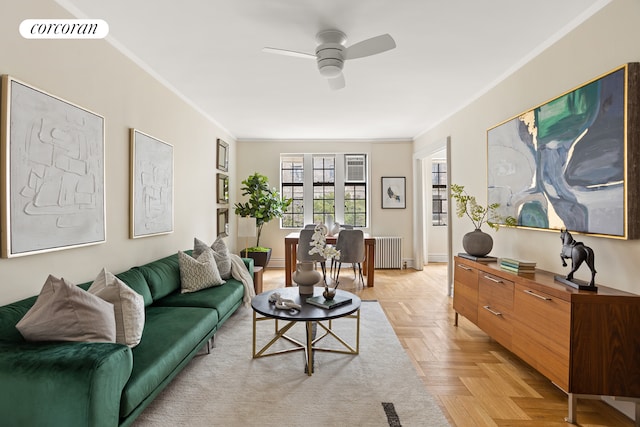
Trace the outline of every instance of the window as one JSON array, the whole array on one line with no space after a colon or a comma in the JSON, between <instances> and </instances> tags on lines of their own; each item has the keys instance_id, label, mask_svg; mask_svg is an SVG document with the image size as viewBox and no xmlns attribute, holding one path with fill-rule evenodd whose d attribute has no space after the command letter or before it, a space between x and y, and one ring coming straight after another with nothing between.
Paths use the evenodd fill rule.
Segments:
<instances>
[{"instance_id":1,"label":"window","mask_svg":"<svg viewBox=\"0 0 640 427\"><path fill-rule=\"evenodd\" d=\"M352 225L356 227L366 227L366 183L350 183L345 185L345 194L344 198L345 202L344 223L348 225Z\"/></svg>"},{"instance_id":2,"label":"window","mask_svg":"<svg viewBox=\"0 0 640 427\"><path fill-rule=\"evenodd\" d=\"M302 228L305 224L321 222L326 223L330 215L336 222L357 227L367 227L368 193L366 167L366 154L312 154L281 154L281 190L283 197L292 198L293 202L284 214L282 221L282 228Z\"/></svg>"},{"instance_id":3,"label":"window","mask_svg":"<svg viewBox=\"0 0 640 427\"><path fill-rule=\"evenodd\" d=\"M299 224L304 224L304 195L303 191L304 177L303 156L281 157L281 177L282 189L281 193L282 197L294 199L291 204L284 213L282 220L282 227L299 227Z\"/></svg>"},{"instance_id":4,"label":"window","mask_svg":"<svg viewBox=\"0 0 640 427\"><path fill-rule=\"evenodd\" d=\"M447 200L448 196L447 183L447 173L445 160L434 160L432 163L432 226L447 226Z\"/></svg>"},{"instance_id":5,"label":"window","mask_svg":"<svg viewBox=\"0 0 640 427\"><path fill-rule=\"evenodd\" d=\"M313 223L326 223L328 215L335 218L335 156L313 156Z\"/></svg>"}]
</instances>

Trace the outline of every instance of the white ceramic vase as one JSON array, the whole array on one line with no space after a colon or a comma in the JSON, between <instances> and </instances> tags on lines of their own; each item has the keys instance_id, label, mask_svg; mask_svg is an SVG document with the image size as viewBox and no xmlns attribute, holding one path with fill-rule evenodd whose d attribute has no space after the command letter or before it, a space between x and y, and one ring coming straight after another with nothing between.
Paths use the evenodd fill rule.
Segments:
<instances>
[{"instance_id":1,"label":"white ceramic vase","mask_svg":"<svg viewBox=\"0 0 640 427\"><path fill-rule=\"evenodd\" d=\"M327 236L333 236L333 233L334 219L332 215L327 215L326 218L326 223L325 225L327 229Z\"/></svg>"},{"instance_id":2,"label":"white ceramic vase","mask_svg":"<svg viewBox=\"0 0 640 427\"><path fill-rule=\"evenodd\" d=\"M335 222L332 227L331 234L334 236L338 234L340 230L340 224L337 222Z\"/></svg>"},{"instance_id":3,"label":"white ceramic vase","mask_svg":"<svg viewBox=\"0 0 640 427\"><path fill-rule=\"evenodd\" d=\"M314 262L299 262L296 266L296 270L292 276L293 281L298 285L300 294L307 295L313 294L314 290L314 285L318 284L322 279L322 274L318 271L314 269Z\"/></svg>"}]
</instances>

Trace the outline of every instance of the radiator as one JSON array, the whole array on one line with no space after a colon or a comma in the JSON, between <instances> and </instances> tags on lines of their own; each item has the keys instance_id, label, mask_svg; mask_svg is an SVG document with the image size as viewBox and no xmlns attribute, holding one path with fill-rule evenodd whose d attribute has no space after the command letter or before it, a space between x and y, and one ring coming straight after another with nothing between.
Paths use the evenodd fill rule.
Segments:
<instances>
[{"instance_id":1,"label":"radiator","mask_svg":"<svg viewBox=\"0 0 640 427\"><path fill-rule=\"evenodd\" d=\"M375 255L375 269L402 269L402 237L375 237L376 242Z\"/></svg>"}]
</instances>

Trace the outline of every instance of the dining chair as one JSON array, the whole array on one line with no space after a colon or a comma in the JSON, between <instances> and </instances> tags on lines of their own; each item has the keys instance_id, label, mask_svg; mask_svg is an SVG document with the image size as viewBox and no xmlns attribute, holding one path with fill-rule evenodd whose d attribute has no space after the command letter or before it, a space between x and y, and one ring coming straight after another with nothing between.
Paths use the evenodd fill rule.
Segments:
<instances>
[{"instance_id":1,"label":"dining chair","mask_svg":"<svg viewBox=\"0 0 640 427\"><path fill-rule=\"evenodd\" d=\"M364 280L362 272L362 262L364 262L366 254L365 253L364 234L362 230L356 229L345 229L340 231L336 243L336 249L340 251L340 257L337 261L338 263L335 281L338 283L340 271L342 263L351 263L354 273L354 279L357 279L356 272L356 265L358 266L359 278L364 286Z\"/></svg>"},{"instance_id":2,"label":"dining chair","mask_svg":"<svg viewBox=\"0 0 640 427\"><path fill-rule=\"evenodd\" d=\"M302 262L309 261L316 263L316 262L320 263L323 275L323 278L326 284L326 258L320 254L316 253L312 254L309 254L309 250L312 248L311 244L313 235L315 231L312 229L306 229L306 228L300 231L296 255L297 260Z\"/></svg>"},{"instance_id":3,"label":"dining chair","mask_svg":"<svg viewBox=\"0 0 640 427\"><path fill-rule=\"evenodd\" d=\"M316 226L316 224L306 224L304 227L304 229L309 229L314 230Z\"/></svg>"}]
</instances>

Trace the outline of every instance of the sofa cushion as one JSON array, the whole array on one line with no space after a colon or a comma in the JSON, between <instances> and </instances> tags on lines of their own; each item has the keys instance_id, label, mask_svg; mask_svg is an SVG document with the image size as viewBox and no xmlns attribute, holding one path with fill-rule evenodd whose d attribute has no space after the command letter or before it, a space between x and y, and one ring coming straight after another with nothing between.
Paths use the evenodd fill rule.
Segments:
<instances>
[{"instance_id":1,"label":"sofa cushion","mask_svg":"<svg viewBox=\"0 0 640 427\"><path fill-rule=\"evenodd\" d=\"M204 342L213 335L218 319L217 312L211 309L187 307L158 307L153 305L147 308L145 328L140 344L132 350L134 364L131 376L123 391L120 409L120 417L126 417L144 400L155 391L164 382L169 380L175 376L197 351L194 347L197 343Z\"/></svg>"},{"instance_id":2,"label":"sofa cushion","mask_svg":"<svg viewBox=\"0 0 640 427\"><path fill-rule=\"evenodd\" d=\"M161 306L190 307L196 307L211 308L216 310L220 319L226 318L228 313L234 311L241 304L244 293L244 288L241 282L234 279L229 279L223 285L206 289L191 293L181 293L177 292L157 301L154 305Z\"/></svg>"},{"instance_id":3,"label":"sofa cushion","mask_svg":"<svg viewBox=\"0 0 640 427\"><path fill-rule=\"evenodd\" d=\"M0 307L0 341L9 342L23 342L25 340L21 333L17 330L16 325L24 316L33 305L38 297L36 295L28 298Z\"/></svg>"},{"instance_id":4,"label":"sofa cushion","mask_svg":"<svg viewBox=\"0 0 640 427\"><path fill-rule=\"evenodd\" d=\"M35 343L24 341L20 343L0 343L0 412L3 426L76 426L109 427L118 426L120 396L131 372L133 364L131 349L120 344L108 343L62 342Z\"/></svg>"},{"instance_id":5,"label":"sofa cushion","mask_svg":"<svg viewBox=\"0 0 640 427\"><path fill-rule=\"evenodd\" d=\"M137 293L143 296L144 302L145 307L153 303L153 299L148 285L145 278L139 269L133 268L121 273L115 275Z\"/></svg>"},{"instance_id":6,"label":"sofa cushion","mask_svg":"<svg viewBox=\"0 0 640 427\"><path fill-rule=\"evenodd\" d=\"M231 278L231 262L230 253L227 246L222 237L218 237L210 247L214 252L214 256L220 276L225 280ZM192 255L194 258L198 258L209 246L201 240L194 238L194 247Z\"/></svg>"},{"instance_id":7,"label":"sofa cushion","mask_svg":"<svg viewBox=\"0 0 640 427\"><path fill-rule=\"evenodd\" d=\"M181 282L181 292L184 293L194 292L211 287L224 284L216 265L212 249L208 248L196 259L190 256L181 251L178 252Z\"/></svg>"},{"instance_id":8,"label":"sofa cushion","mask_svg":"<svg viewBox=\"0 0 640 427\"><path fill-rule=\"evenodd\" d=\"M143 297L111 273L107 271L103 268L87 291L93 294L112 304L114 308L116 327L116 342L126 345L130 347L135 347L139 342L141 338L145 321L145 310Z\"/></svg>"},{"instance_id":9,"label":"sofa cushion","mask_svg":"<svg viewBox=\"0 0 640 427\"><path fill-rule=\"evenodd\" d=\"M50 275L47 279L37 299L34 304L16 326L25 339L31 341L77 341L100 342L115 342L116 331L114 310L113 305L64 280Z\"/></svg>"},{"instance_id":10,"label":"sofa cushion","mask_svg":"<svg viewBox=\"0 0 640 427\"><path fill-rule=\"evenodd\" d=\"M177 252L172 255L159 259L136 268L142 273L148 285L152 297L154 301L164 297L175 291L180 289L180 273ZM191 251L185 251L188 255Z\"/></svg>"}]
</instances>

